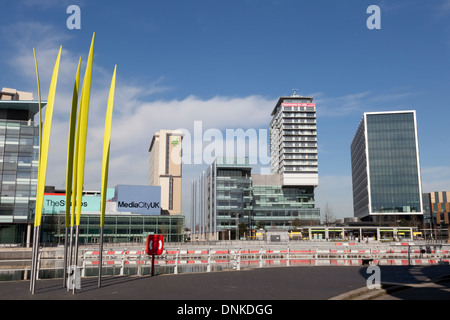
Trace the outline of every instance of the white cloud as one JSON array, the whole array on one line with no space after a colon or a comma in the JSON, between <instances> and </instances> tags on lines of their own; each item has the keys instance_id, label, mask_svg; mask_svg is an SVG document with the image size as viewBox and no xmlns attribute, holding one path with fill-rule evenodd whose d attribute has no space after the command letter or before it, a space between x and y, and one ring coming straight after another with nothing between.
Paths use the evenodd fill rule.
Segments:
<instances>
[{"instance_id":1,"label":"white cloud","mask_svg":"<svg viewBox=\"0 0 450 320\"><path fill-rule=\"evenodd\" d=\"M203 132L208 128L219 128L253 127L258 128L267 124L265 117L267 110L260 110L273 105L272 101L268 101L261 97L253 96L242 98L236 98L216 97L206 100L191 96L183 100L179 100L147 102L141 101L132 92L140 92L145 89L139 88L133 89L127 86L123 87L119 84L116 88L112 128L109 179L111 187L119 183L146 184L148 180L149 156L148 151L153 134L159 130L184 128L190 130L191 134L194 121L201 120L203 124ZM108 87L99 92L93 91L94 98L91 99L86 161L85 188L90 189L99 189L104 128L104 113L106 109ZM51 143L52 149L49 156L49 172L53 173L47 181L58 186L63 184L65 171L68 128L68 113L66 119L53 120ZM134 105L126 105L132 100Z\"/></svg>"},{"instance_id":2,"label":"white cloud","mask_svg":"<svg viewBox=\"0 0 450 320\"><path fill-rule=\"evenodd\" d=\"M178 129L183 128L189 130L193 136L193 122L199 120L203 122L203 132L208 128L222 129L227 128L259 128L267 124L266 116L268 107L273 106L272 102L260 97L254 96L239 98L216 97L206 100L190 96L182 100L146 102L135 101L140 105L133 108L133 113L120 112L121 104L115 102L115 111L113 118L111 145L111 158L115 160L111 163L110 172L111 176L122 177L135 177L136 181L146 182L148 178L148 150L153 134L157 131L163 129ZM95 129L88 132L99 142L103 134L102 129L103 125L99 123ZM130 159L130 155L133 159L132 163L140 163L136 165L124 167L119 164L125 163L124 158ZM120 96L120 86L117 90Z\"/></svg>"}]
</instances>

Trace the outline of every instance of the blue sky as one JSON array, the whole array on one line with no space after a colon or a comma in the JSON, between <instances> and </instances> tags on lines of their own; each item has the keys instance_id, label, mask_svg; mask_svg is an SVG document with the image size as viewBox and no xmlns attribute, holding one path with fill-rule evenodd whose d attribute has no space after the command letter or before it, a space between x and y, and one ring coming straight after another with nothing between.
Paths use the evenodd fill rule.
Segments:
<instances>
[{"instance_id":1,"label":"blue sky","mask_svg":"<svg viewBox=\"0 0 450 320\"><path fill-rule=\"evenodd\" d=\"M267 129L274 104L279 96L291 94L294 87L301 94L315 97L318 113L319 164L319 186L316 190L317 204L323 208L327 202L337 217L353 217L351 188L350 143L364 111L417 110L423 192L450 190L450 156L448 124L450 117L448 94L450 87L450 0L419 1L415 0L268 0L114 1L2 0L2 18L0 22L0 86L37 93L33 55L33 47L37 51L43 97L47 93L52 69L60 44L63 49L51 141L52 145L47 182L61 188L64 184L68 122L74 76L79 57L86 61L92 33L96 32L93 82L88 137L88 149L85 180L87 189L100 190L101 150L107 95L114 65L118 65L110 166L110 187L120 183L146 184L148 180L148 149L153 133L160 129L193 128L194 121L202 121L203 129L218 128ZM183 213L189 213L190 181L204 170L208 163L197 165L184 165ZM366 20L371 16L365 12L370 5L378 5L381 11L381 30L368 30ZM66 20L71 16L65 12L69 5L78 5L81 10L81 29L68 30Z\"/></svg>"}]
</instances>

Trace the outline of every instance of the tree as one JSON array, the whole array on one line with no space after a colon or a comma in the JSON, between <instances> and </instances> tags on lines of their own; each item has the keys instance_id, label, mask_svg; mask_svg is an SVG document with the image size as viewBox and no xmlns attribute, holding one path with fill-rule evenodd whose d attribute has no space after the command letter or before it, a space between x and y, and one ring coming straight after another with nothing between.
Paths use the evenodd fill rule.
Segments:
<instances>
[{"instance_id":1,"label":"tree","mask_svg":"<svg viewBox=\"0 0 450 320\"><path fill-rule=\"evenodd\" d=\"M327 226L331 224L334 224L336 219L335 218L333 211L333 210L329 205L327 202L324 211L324 224Z\"/></svg>"},{"instance_id":2,"label":"tree","mask_svg":"<svg viewBox=\"0 0 450 320\"><path fill-rule=\"evenodd\" d=\"M247 226L244 222L240 222L238 227L239 229L239 239L244 236L245 236L248 230Z\"/></svg>"},{"instance_id":3,"label":"tree","mask_svg":"<svg viewBox=\"0 0 450 320\"><path fill-rule=\"evenodd\" d=\"M263 221L258 221L256 225L256 229L265 229L265 225Z\"/></svg>"},{"instance_id":4,"label":"tree","mask_svg":"<svg viewBox=\"0 0 450 320\"><path fill-rule=\"evenodd\" d=\"M301 222L299 218L295 218L295 219L292 223L292 225L293 229L297 229L301 228Z\"/></svg>"}]
</instances>

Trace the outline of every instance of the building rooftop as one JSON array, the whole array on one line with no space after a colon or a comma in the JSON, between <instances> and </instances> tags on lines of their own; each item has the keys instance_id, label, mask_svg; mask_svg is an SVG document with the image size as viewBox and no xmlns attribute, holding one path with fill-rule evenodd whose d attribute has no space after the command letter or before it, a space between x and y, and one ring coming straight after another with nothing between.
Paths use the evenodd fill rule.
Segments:
<instances>
[{"instance_id":1,"label":"building rooftop","mask_svg":"<svg viewBox=\"0 0 450 320\"><path fill-rule=\"evenodd\" d=\"M27 119L32 119L39 111L39 101L33 99L33 94L28 92L18 91L16 89L4 88L0 92L0 114L4 113L3 118L13 118L19 114L17 112L23 111L27 111ZM41 109L47 104L47 101L41 101ZM11 113L5 111L7 110L17 111ZM15 119L18 120L25 120L23 119ZM14 116L11 115L14 114Z\"/></svg>"},{"instance_id":2,"label":"building rooftop","mask_svg":"<svg viewBox=\"0 0 450 320\"><path fill-rule=\"evenodd\" d=\"M281 96L278 101L271 114L273 116L276 112L276 111L282 102L283 100L288 99L307 99L311 101L309 102L312 102L314 98L312 97L308 97L302 96L295 94L296 95L286 96Z\"/></svg>"}]
</instances>

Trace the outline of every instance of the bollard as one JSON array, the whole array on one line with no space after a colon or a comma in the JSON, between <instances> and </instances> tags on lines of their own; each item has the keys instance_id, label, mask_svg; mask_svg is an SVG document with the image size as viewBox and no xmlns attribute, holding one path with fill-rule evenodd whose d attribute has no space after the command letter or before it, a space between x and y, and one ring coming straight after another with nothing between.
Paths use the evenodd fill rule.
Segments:
<instances>
[{"instance_id":1,"label":"bollard","mask_svg":"<svg viewBox=\"0 0 450 320\"><path fill-rule=\"evenodd\" d=\"M207 267L207 272L210 272L211 270L211 248L209 248L208 251Z\"/></svg>"},{"instance_id":2,"label":"bollard","mask_svg":"<svg viewBox=\"0 0 450 320\"><path fill-rule=\"evenodd\" d=\"M142 276L142 268L141 264L142 258L142 251L140 251L137 263L138 267L137 274L138 276ZM153 267L154 267L152 264L152 273L153 271Z\"/></svg>"},{"instance_id":3,"label":"bollard","mask_svg":"<svg viewBox=\"0 0 450 320\"><path fill-rule=\"evenodd\" d=\"M121 276L124 275L125 261L125 255L126 249L125 249L122 254L122 258L121 265L120 274Z\"/></svg>"},{"instance_id":4,"label":"bollard","mask_svg":"<svg viewBox=\"0 0 450 320\"><path fill-rule=\"evenodd\" d=\"M174 274L178 274L178 260L179 250L181 250L177 248L176 252L175 263L174 270Z\"/></svg>"},{"instance_id":5,"label":"bollard","mask_svg":"<svg viewBox=\"0 0 450 320\"><path fill-rule=\"evenodd\" d=\"M290 246L288 246L287 251L287 266L290 266Z\"/></svg>"},{"instance_id":6,"label":"bollard","mask_svg":"<svg viewBox=\"0 0 450 320\"><path fill-rule=\"evenodd\" d=\"M262 255L263 249L261 246L259 253L259 267L263 267L262 259Z\"/></svg>"},{"instance_id":7,"label":"bollard","mask_svg":"<svg viewBox=\"0 0 450 320\"><path fill-rule=\"evenodd\" d=\"M237 261L236 270L238 270L239 272L240 268L240 264L241 256L241 252L240 254L241 249L239 248L236 253L237 253Z\"/></svg>"}]
</instances>

